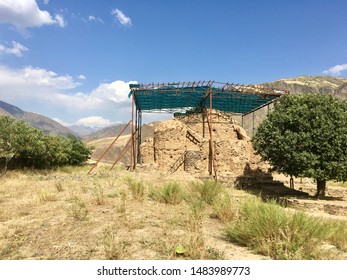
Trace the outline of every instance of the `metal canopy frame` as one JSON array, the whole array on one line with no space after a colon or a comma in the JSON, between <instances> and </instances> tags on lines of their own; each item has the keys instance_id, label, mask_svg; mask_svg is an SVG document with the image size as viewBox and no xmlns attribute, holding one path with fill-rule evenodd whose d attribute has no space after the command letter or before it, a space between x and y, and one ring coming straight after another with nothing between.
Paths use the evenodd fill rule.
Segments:
<instances>
[{"instance_id":1,"label":"metal canopy frame","mask_svg":"<svg viewBox=\"0 0 347 280\"><path fill-rule=\"evenodd\" d=\"M149 84L130 84L131 93L128 96L134 94L136 109L145 112L164 112L168 113L183 112L209 107L209 95L213 94L213 108L222 111L244 115L268 103L282 95L284 91L275 90L256 85L244 85L229 83L225 83L210 81L200 81L196 82L153 83Z\"/></svg>"}]
</instances>

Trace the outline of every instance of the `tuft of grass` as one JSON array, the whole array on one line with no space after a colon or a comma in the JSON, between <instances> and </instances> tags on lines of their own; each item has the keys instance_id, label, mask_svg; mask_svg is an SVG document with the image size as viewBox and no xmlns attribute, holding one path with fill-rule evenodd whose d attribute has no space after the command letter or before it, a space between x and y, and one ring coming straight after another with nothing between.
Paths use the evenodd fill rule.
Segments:
<instances>
[{"instance_id":1,"label":"tuft of grass","mask_svg":"<svg viewBox=\"0 0 347 280\"><path fill-rule=\"evenodd\" d=\"M214 180L205 180L207 181L199 182L195 182L191 183L191 188L193 193L197 194L201 200L202 200L208 204L211 205L216 201L223 190L223 186L218 182Z\"/></svg>"},{"instance_id":2,"label":"tuft of grass","mask_svg":"<svg viewBox=\"0 0 347 280\"><path fill-rule=\"evenodd\" d=\"M64 189L61 181L57 181L56 183L55 181L55 186L58 192L62 192Z\"/></svg>"},{"instance_id":3,"label":"tuft of grass","mask_svg":"<svg viewBox=\"0 0 347 280\"><path fill-rule=\"evenodd\" d=\"M120 205L118 209L118 212L123 215L125 216L126 210L126 193L125 191L121 191L120 194Z\"/></svg>"},{"instance_id":4,"label":"tuft of grass","mask_svg":"<svg viewBox=\"0 0 347 280\"><path fill-rule=\"evenodd\" d=\"M328 239L329 242L337 248L345 252L347 252L347 222L343 221L326 221L326 226L330 228L331 233Z\"/></svg>"},{"instance_id":5,"label":"tuft of grass","mask_svg":"<svg viewBox=\"0 0 347 280\"><path fill-rule=\"evenodd\" d=\"M105 197L103 188L100 186L98 186L93 188L93 196L97 205L104 205L106 203L106 199Z\"/></svg>"},{"instance_id":6,"label":"tuft of grass","mask_svg":"<svg viewBox=\"0 0 347 280\"><path fill-rule=\"evenodd\" d=\"M225 191L225 192L220 195L218 200L215 200L212 206L214 211L213 216L216 217L222 221L222 222L227 223L232 221L236 219L238 215L238 203L232 198L231 194Z\"/></svg>"},{"instance_id":7,"label":"tuft of grass","mask_svg":"<svg viewBox=\"0 0 347 280\"><path fill-rule=\"evenodd\" d=\"M106 228L103 233L103 239L102 241L105 253L105 258L109 260L121 260L125 259L128 254L127 250L126 249L127 242L126 242L118 236L116 231L112 230L112 228Z\"/></svg>"},{"instance_id":8,"label":"tuft of grass","mask_svg":"<svg viewBox=\"0 0 347 280\"><path fill-rule=\"evenodd\" d=\"M204 212L206 208L206 203L200 199L195 196L189 195L190 196L185 196L185 201L188 205L190 214L189 212L190 219L195 220L197 220L202 219Z\"/></svg>"},{"instance_id":9,"label":"tuft of grass","mask_svg":"<svg viewBox=\"0 0 347 280\"><path fill-rule=\"evenodd\" d=\"M169 182L164 185L161 189L154 194L154 195L159 201L167 204L171 204L175 205L181 203L184 197L184 193L180 184L176 182Z\"/></svg>"},{"instance_id":10,"label":"tuft of grass","mask_svg":"<svg viewBox=\"0 0 347 280\"><path fill-rule=\"evenodd\" d=\"M79 198L76 196L72 198L72 203L70 207L68 212L70 216L74 218L77 221L82 221L87 220L88 212L89 212L84 201L83 201Z\"/></svg>"},{"instance_id":11,"label":"tuft of grass","mask_svg":"<svg viewBox=\"0 0 347 280\"><path fill-rule=\"evenodd\" d=\"M145 184L142 182L136 181L131 178L127 178L126 181L126 182L130 189L131 190L133 199L140 201L143 201L145 193Z\"/></svg>"},{"instance_id":12,"label":"tuft of grass","mask_svg":"<svg viewBox=\"0 0 347 280\"><path fill-rule=\"evenodd\" d=\"M250 198L244 201L241 205L238 219L228 226L226 231L227 235L230 240L250 247L259 253L269 256L274 259L317 259L326 258L321 249L322 240L326 240L331 230L326 225L322 219L311 217L302 212L297 212L293 214L288 213L274 202L264 203L258 199Z\"/></svg>"},{"instance_id":13,"label":"tuft of grass","mask_svg":"<svg viewBox=\"0 0 347 280\"><path fill-rule=\"evenodd\" d=\"M44 189L37 191L37 194L39 201L43 203L44 202L52 201L56 201L57 199L55 194L45 189Z\"/></svg>"}]
</instances>

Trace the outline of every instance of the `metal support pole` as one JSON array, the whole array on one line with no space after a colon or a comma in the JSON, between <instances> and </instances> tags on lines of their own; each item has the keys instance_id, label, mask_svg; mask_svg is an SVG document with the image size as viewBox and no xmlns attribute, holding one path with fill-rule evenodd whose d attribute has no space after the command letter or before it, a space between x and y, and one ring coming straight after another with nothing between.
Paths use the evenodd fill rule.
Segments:
<instances>
[{"instance_id":1,"label":"metal support pole","mask_svg":"<svg viewBox=\"0 0 347 280\"><path fill-rule=\"evenodd\" d=\"M132 111L131 128L131 139L130 156L130 169L132 172L133 168L133 162L134 146L134 93L132 90Z\"/></svg>"},{"instance_id":2,"label":"metal support pole","mask_svg":"<svg viewBox=\"0 0 347 280\"><path fill-rule=\"evenodd\" d=\"M213 164L212 165L213 157L213 140L212 131L213 133L212 126L212 92L211 90L209 94L210 96L210 102L209 119L209 132L210 136L209 147L209 173L211 176L213 172L212 168Z\"/></svg>"},{"instance_id":3,"label":"metal support pole","mask_svg":"<svg viewBox=\"0 0 347 280\"><path fill-rule=\"evenodd\" d=\"M205 138L205 118L206 114L205 116L205 110L202 110L202 122L203 128L202 126L203 132L203 138Z\"/></svg>"},{"instance_id":4,"label":"metal support pole","mask_svg":"<svg viewBox=\"0 0 347 280\"><path fill-rule=\"evenodd\" d=\"M254 110L252 113L252 138L254 136L255 132L255 119Z\"/></svg>"},{"instance_id":5,"label":"metal support pole","mask_svg":"<svg viewBox=\"0 0 347 280\"><path fill-rule=\"evenodd\" d=\"M138 127L137 150L137 163L142 163L141 156L140 146L142 142L142 134L141 136L142 130L142 112L140 109L138 112Z\"/></svg>"},{"instance_id":6,"label":"metal support pole","mask_svg":"<svg viewBox=\"0 0 347 280\"><path fill-rule=\"evenodd\" d=\"M242 119L241 124L242 128L244 128L244 115L242 115Z\"/></svg>"},{"instance_id":7,"label":"metal support pole","mask_svg":"<svg viewBox=\"0 0 347 280\"><path fill-rule=\"evenodd\" d=\"M135 123L134 140L134 149L133 158L134 168L136 167L137 159L137 146L138 130L138 111L136 107L135 109Z\"/></svg>"}]
</instances>

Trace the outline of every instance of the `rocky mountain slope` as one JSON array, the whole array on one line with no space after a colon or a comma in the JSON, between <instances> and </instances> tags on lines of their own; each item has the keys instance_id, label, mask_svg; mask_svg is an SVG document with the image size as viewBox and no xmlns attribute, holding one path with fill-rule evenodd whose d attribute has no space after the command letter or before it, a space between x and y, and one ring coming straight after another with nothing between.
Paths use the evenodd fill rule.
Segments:
<instances>
[{"instance_id":1,"label":"rocky mountain slope","mask_svg":"<svg viewBox=\"0 0 347 280\"><path fill-rule=\"evenodd\" d=\"M267 87L286 90L289 90L291 94L304 93L313 93L332 94L341 99L347 100L347 78L341 78L329 76L301 76L293 78L286 78L271 82L262 84Z\"/></svg>"},{"instance_id":2,"label":"rocky mountain slope","mask_svg":"<svg viewBox=\"0 0 347 280\"><path fill-rule=\"evenodd\" d=\"M77 136L77 134L55 121L49 118L39 114L24 111L17 107L6 102L0 101L0 115L4 115L11 116L19 120L23 120L33 127L43 130L46 134L61 135L65 135L67 136L72 135Z\"/></svg>"}]
</instances>

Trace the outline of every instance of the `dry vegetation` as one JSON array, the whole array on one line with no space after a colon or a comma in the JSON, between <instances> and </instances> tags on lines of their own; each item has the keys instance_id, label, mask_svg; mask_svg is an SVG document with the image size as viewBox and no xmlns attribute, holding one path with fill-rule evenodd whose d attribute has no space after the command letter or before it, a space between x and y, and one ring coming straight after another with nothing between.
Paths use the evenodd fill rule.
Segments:
<instances>
[{"instance_id":1,"label":"dry vegetation","mask_svg":"<svg viewBox=\"0 0 347 280\"><path fill-rule=\"evenodd\" d=\"M186 174L177 174L169 177L158 174L131 172L119 169L111 172L99 165L95 174L91 176L86 175L88 168L63 168L57 171L12 171L0 178L0 259L255 259L278 258L311 258L346 259L347 243L345 236L347 229L345 222L312 221L312 223L323 223L327 235L311 238L314 255L283 254L288 249L284 246L287 232L283 232L277 237L281 245L282 255L277 255L271 247L271 254L263 248L258 250L252 238L244 236L239 240L232 233L232 227L246 227L245 201L250 208L250 195L226 186L222 186L212 181L199 181ZM287 211L276 205L271 205L275 211L280 216L286 215ZM240 243L245 239L253 251L229 241ZM265 207L259 200L254 200L253 207ZM262 221L265 217L254 216L255 220ZM286 221L288 227L296 221Z\"/></svg>"}]
</instances>

